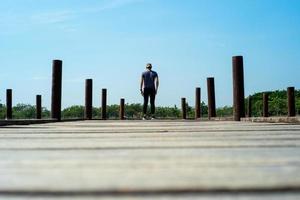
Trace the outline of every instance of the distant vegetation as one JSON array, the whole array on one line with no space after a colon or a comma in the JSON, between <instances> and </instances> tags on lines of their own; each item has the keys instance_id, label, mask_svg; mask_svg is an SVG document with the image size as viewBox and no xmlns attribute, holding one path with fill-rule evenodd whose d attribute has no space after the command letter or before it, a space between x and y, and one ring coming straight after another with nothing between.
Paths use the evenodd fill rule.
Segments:
<instances>
[{"instance_id":1,"label":"distant vegetation","mask_svg":"<svg viewBox=\"0 0 300 200\"><path fill-rule=\"evenodd\" d=\"M269 92L269 108L270 116L278 116L287 115L287 96L286 91L277 91ZM13 107L13 119L30 119L35 118L35 106L30 105L26 104L18 104ZM181 110L175 105L172 107L156 107L156 116L159 118L181 118ZM64 109L62 112L62 118L83 118L84 114L84 106L75 105ZM127 104L125 108L126 116L129 119L140 118L142 114L142 104ZM253 116L262 116L262 93L255 93L252 97L252 112ZM217 108L217 117L225 117L232 116L233 112L232 106L227 106L223 107ZM119 105L109 105L107 108L108 116L110 119L114 119L118 118L119 114ZM300 90L295 91L296 101L296 106L297 114L300 115ZM206 104L202 101L201 108L202 116L207 118L208 109ZM187 114L189 118L193 118L195 111L193 107L187 104ZM6 108L4 104L0 104L0 118L5 120L5 116ZM98 119L101 113L101 108L93 107L93 117ZM42 112L43 118L50 118L50 111L44 107ZM246 106L248 102L248 98L247 97L245 102Z\"/></svg>"},{"instance_id":2,"label":"distant vegetation","mask_svg":"<svg viewBox=\"0 0 300 200\"><path fill-rule=\"evenodd\" d=\"M269 112L270 116L282 116L287 115L287 91L285 90L280 90L282 91L276 90L278 91L272 91L268 92L269 96ZM262 114L262 108L263 104L262 100L263 96L263 93L257 93L253 95L252 96L252 115L255 116L261 116ZM295 90L296 106L296 111L299 116L300 113L300 90ZM248 99L246 99L246 106L248 102Z\"/></svg>"}]
</instances>

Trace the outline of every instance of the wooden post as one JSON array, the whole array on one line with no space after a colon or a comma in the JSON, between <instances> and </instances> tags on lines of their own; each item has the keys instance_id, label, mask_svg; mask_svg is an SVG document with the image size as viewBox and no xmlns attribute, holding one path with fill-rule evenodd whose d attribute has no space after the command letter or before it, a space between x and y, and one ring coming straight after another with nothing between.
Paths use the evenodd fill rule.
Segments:
<instances>
[{"instance_id":1,"label":"wooden post","mask_svg":"<svg viewBox=\"0 0 300 200\"><path fill-rule=\"evenodd\" d=\"M6 119L12 119L12 89L7 89L6 92Z\"/></svg>"},{"instance_id":2,"label":"wooden post","mask_svg":"<svg viewBox=\"0 0 300 200\"><path fill-rule=\"evenodd\" d=\"M42 119L42 96L40 95L36 95L36 119Z\"/></svg>"},{"instance_id":3,"label":"wooden post","mask_svg":"<svg viewBox=\"0 0 300 200\"><path fill-rule=\"evenodd\" d=\"M120 120L124 120L125 118L125 99L121 98L120 101L120 105L119 116Z\"/></svg>"},{"instance_id":4,"label":"wooden post","mask_svg":"<svg viewBox=\"0 0 300 200\"><path fill-rule=\"evenodd\" d=\"M201 117L201 88L197 87L196 89L195 96L195 119L197 119Z\"/></svg>"},{"instance_id":5,"label":"wooden post","mask_svg":"<svg viewBox=\"0 0 300 200\"><path fill-rule=\"evenodd\" d=\"M85 84L85 119L90 120L92 119L92 108L93 104L92 106L93 98L93 80L91 79L86 79Z\"/></svg>"},{"instance_id":6,"label":"wooden post","mask_svg":"<svg viewBox=\"0 0 300 200\"><path fill-rule=\"evenodd\" d=\"M52 83L52 92L51 111L51 116L53 119L57 119L59 122L61 119L61 104L62 86L62 61L60 60L53 60L53 64Z\"/></svg>"},{"instance_id":7,"label":"wooden post","mask_svg":"<svg viewBox=\"0 0 300 200\"><path fill-rule=\"evenodd\" d=\"M248 117L251 118L252 116L252 98L249 94L248 101Z\"/></svg>"},{"instance_id":8,"label":"wooden post","mask_svg":"<svg viewBox=\"0 0 300 200\"><path fill-rule=\"evenodd\" d=\"M289 87L287 88L288 104L288 117L292 117L296 116L295 101L295 90L294 92L295 88L293 87Z\"/></svg>"},{"instance_id":9,"label":"wooden post","mask_svg":"<svg viewBox=\"0 0 300 200\"><path fill-rule=\"evenodd\" d=\"M269 97L268 93L263 93L263 117L269 117L268 100L268 95Z\"/></svg>"},{"instance_id":10,"label":"wooden post","mask_svg":"<svg viewBox=\"0 0 300 200\"><path fill-rule=\"evenodd\" d=\"M181 98L181 102L182 112L182 119L186 119L186 114L187 116L186 109L186 98Z\"/></svg>"},{"instance_id":11,"label":"wooden post","mask_svg":"<svg viewBox=\"0 0 300 200\"><path fill-rule=\"evenodd\" d=\"M107 118L107 89L102 89L102 105L101 109L102 107L101 118L104 120L108 119Z\"/></svg>"},{"instance_id":12,"label":"wooden post","mask_svg":"<svg viewBox=\"0 0 300 200\"><path fill-rule=\"evenodd\" d=\"M213 117L216 117L216 111L215 94L215 88L214 79L213 77L209 77L208 79L207 77L207 89L208 93L207 91L208 99L208 117L209 119Z\"/></svg>"},{"instance_id":13,"label":"wooden post","mask_svg":"<svg viewBox=\"0 0 300 200\"><path fill-rule=\"evenodd\" d=\"M243 117L245 117L244 92L244 78L243 61L243 57L241 56L235 56L232 58L233 70L233 106L234 120L237 121L241 121L239 120Z\"/></svg>"}]
</instances>

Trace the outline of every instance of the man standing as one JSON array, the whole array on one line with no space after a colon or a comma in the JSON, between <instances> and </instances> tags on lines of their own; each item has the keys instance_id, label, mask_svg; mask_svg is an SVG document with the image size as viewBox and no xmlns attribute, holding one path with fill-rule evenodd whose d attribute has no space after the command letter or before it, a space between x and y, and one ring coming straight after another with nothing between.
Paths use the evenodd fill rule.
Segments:
<instances>
[{"instance_id":1,"label":"man standing","mask_svg":"<svg viewBox=\"0 0 300 200\"><path fill-rule=\"evenodd\" d=\"M157 93L159 84L158 74L154 71L152 71L152 64L150 63L149 62L146 66L146 71L142 73L140 87L141 94L142 94L144 98L143 113L143 120L146 120L147 114L147 109L149 97L150 97L151 111L151 119L155 119L155 97Z\"/></svg>"}]
</instances>

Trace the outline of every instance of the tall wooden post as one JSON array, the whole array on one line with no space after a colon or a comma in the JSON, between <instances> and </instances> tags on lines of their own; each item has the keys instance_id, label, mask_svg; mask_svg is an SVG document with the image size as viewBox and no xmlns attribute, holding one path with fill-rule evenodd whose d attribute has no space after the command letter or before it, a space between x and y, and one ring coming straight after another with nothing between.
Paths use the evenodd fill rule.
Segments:
<instances>
[{"instance_id":1,"label":"tall wooden post","mask_svg":"<svg viewBox=\"0 0 300 200\"><path fill-rule=\"evenodd\" d=\"M249 95L248 100L248 110L247 108L248 112L248 117L251 118L252 116L252 99L251 95Z\"/></svg>"},{"instance_id":2,"label":"tall wooden post","mask_svg":"<svg viewBox=\"0 0 300 200\"><path fill-rule=\"evenodd\" d=\"M42 96L40 95L36 95L36 119L42 119Z\"/></svg>"},{"instance_id":3,"label":"tall wooden post","mask_svg":"<svg viewBox=\"0 0 300 200\"><path fill-rule=\"evenodd\" d=\"M108 119L107 118L107 89L102 89L102 105L101 109L102 107L101 118L104 120Z\"/></svg>"},{"instance_id":4,"label":"tall wooden post","mask_svg":"<svg viewBox=\"0 0 300 200\"><path fill-rule=\"evenodd\" d=\"M52 83L52 92L51 111L51 116L53 119L57 119L59 122L61 119L61 105L62 87L62 61L60 60L53 60L53 64Z\"/></svg>"},{"instance_id":5,"label":"tall wooden post","mask_svg":"<svg viewBox=\"0 0 300 200\"><path fill-rule=\"evenodd\" d=\"M236 121L240 121L241 118L246 116L245 115L244 95L244 76L243 61L243 57L241 56L235 56L232 58L233 72L233 96L234 120Z\"/></svg>"},{"instance_id":6,"label":"tall wooden post","mask_svg":"<svg viewBox=\"0 0 300 200\"><path fill-rule=\"evenodd\" d=\"M119 116L120 120L124 120L125 118L125 99L121 98L120 101L120 105Z\"/></svg>"},{"instance_id":7,"label":"tall wooden post","mask_svg":"<svg viewBox=\"0 0 300 200\"><path fill-rule=\"evenodd\" d=\"M288 116L290 117L294 117L296 115L295 102L295 90L294 92L295 88L293 87L289 87L287 88L288 104Z\"/></svg>"},{"instance_id":8,"label":"tall wooden post","mask_svg":"<svg viewBox=\"0 0 300 200\"><path fill-rule=\"evenodd\" d=\"M215 93L215 88L214 79L213 77L209 77L208 79L207 77L207 87L208 103L208 117L209 119L213 117L216 117L216 110Z\"/></svg>"},{"instance_id":9,"label":"tall wooden post","mask_svg":"<svg viewBox=\"0 0 300 200\"><path fill-rule=\"evenodd\" d=\"M186 98L182 98L181 100L182 114L182 119L186 119L187 112L186 109Z\"/></svg>"},{"instance_id":10,"label":"tall wooden post","mask_svg":"<svg viewBox=\"0 0 300 200\"><path fill-rule=\"evenodd\" d=\"M85 84L85 119L90 120L92 119L92 108L93 104L92 106L93 98L93 80L91 79L86 79Z\"/></svg>"},{"instance_id":11,"label":"tall wooden post","mask_svg":"<svg viewBox=\"0 0 300 200\"><path fill-rule=\"evenodd\" d=\"M268 99L269 96L268 93L263 93L263 117L269 117L268 101L269 97Z\"/></svg>"},{"instance_id":12,"label":"tall wooden post","mask_svg":"<svg viewBox=\"0 0 300 200\"><path fill-rule=\"evenodd\" d=\"M201 88L197 87L196 89L195 96L195 118L197 119L201 117Z\"/></svg>"},{"instance_id":13,"label":"tall wooden post","mask_svg":"<svg viewBox=\"0 0 300 200\"><path fill-rule=\"evenodd\" d=\"M12 89L7 89L6 92L6 119L12 119Z\"/></svg>"}]
</instances>

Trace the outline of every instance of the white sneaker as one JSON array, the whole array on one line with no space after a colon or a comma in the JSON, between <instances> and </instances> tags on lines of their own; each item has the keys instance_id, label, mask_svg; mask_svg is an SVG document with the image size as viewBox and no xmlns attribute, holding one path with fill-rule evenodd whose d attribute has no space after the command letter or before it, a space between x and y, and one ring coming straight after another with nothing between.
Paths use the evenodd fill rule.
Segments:
<instances>
[{"instance_id":1,"label":"white sneaker","mask_svg":"<svg viewBox=\"0 0 300 200\"><path fill-rule=\"evenodd\" d=\"M144 116L142 119L143 120L147 120Z\"/></svg>"}]
</instances>

